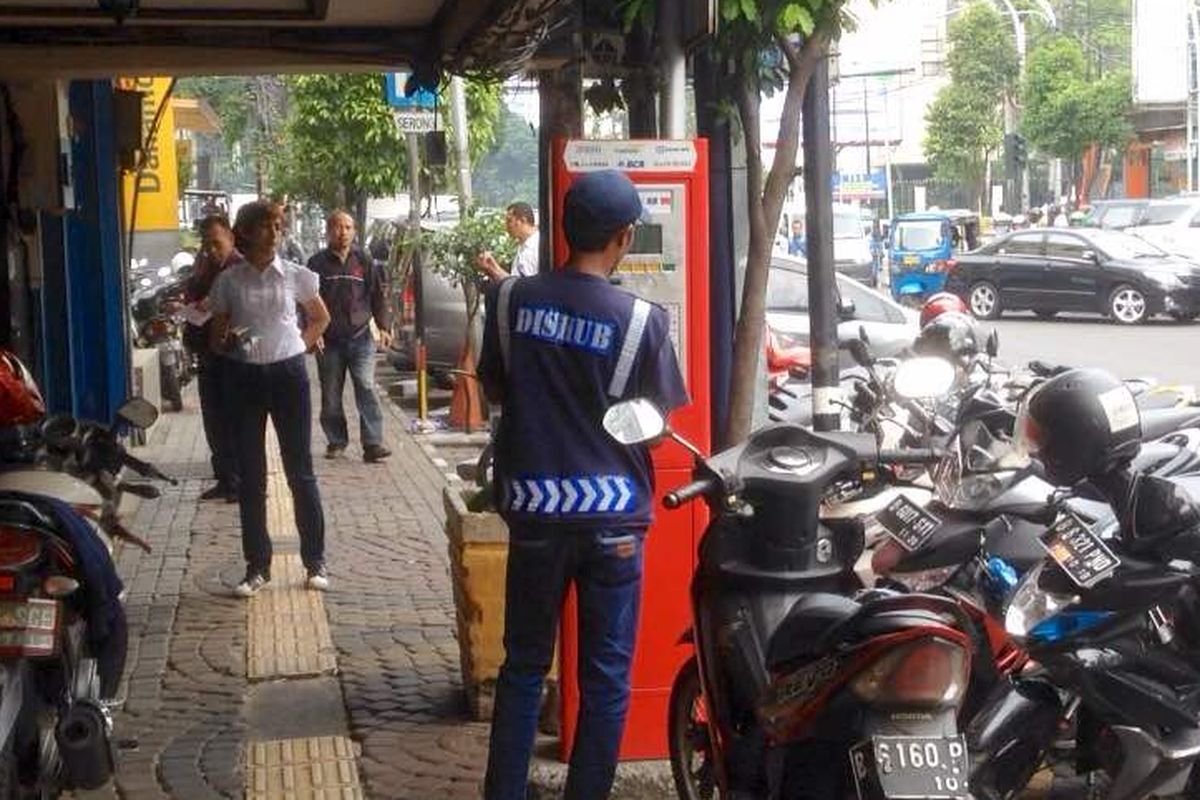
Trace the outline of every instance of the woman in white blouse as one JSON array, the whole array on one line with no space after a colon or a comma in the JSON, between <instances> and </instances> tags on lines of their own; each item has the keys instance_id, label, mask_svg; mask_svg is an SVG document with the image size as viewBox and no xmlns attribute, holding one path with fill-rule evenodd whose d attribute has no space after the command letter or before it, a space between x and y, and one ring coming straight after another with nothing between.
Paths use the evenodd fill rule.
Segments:
<instances>
[{"instance_id":1,"label":"woman in white blouse","mask_svg":"<svg viewBox=\"0 0 1200 800\"><path fill-rule=\"evenodd\" d=\"M317 349L331 317L319 294L319 276L302 266L282 259L276 254L283 227L283 213L277 205L260 199L239 209L234 229L237 246L243 258L226 268L212 286L210 304L214 316L213 347L233 359L229 385L237 390L228 400L236 435L240 476L239 498L246 576L234 591L238 596L251 597L269 581L272 550L266 520L266 466L265 433L268 415L274 425L293 503L309 589L324 590L329 586L324 557L324 517L311 454L311 396L304 353ZM299 327L297 306L304 308L304 328Z\"/></svg>"}]
</instances>

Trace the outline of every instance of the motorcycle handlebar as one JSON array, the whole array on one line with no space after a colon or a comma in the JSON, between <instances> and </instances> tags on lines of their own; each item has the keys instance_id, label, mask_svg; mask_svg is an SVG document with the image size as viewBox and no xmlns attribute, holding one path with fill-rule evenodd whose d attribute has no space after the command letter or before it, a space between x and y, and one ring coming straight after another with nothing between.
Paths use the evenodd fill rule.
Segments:
<instances>
[{"instance_id":1,"label":"motorcycle handlebar","mask_svg":"<svg viewBox=\"0 0 1200 800\"><path fill-rule=\"evenodd\" d=\"M685 503L697 497L704 495L717 488L717 481L711 478L703 478L691 482L666 494L663 501L665 507L672 510L677 509Z\"/></svg>"},{"instance_id":2,"label":"motorcycle handlebar","mask_svg":"<svg viewBox=\"0 0 1200 800\"><path fill-rule=\"evenodd\" d=\"M879 451L877 459L880 464L930 464L939 462L943 455L939 450L930 448L916 448L912 449L887 449Z\"/></svg>"},{"instance_id":3,"label":"motorcycle handlebar","mask_svg":"<svg viewBox=\"0 0 1200 800\"><path fill-rule=\"evenodd\" d=\"M122 462L136 472L144 476L157 479L162 480L174 486L178 484L177 480L163 473L150 463L141 460L125 452L122 456Z\"/></svg>"}]
</instances>

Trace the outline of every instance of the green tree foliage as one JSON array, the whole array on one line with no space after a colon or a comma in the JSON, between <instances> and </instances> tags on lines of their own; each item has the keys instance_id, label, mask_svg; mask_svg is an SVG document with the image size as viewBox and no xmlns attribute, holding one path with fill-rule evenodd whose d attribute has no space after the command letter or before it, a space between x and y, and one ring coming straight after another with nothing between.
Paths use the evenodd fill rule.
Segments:
<instances>
[{"instance_id":1,"label":"green tree foliage","mask_svg":"<svg viewBox=\"0 0 1200 800\"><path fill-rule=\"evenodd\" d=\"M276 180L272 190L318 203L327 209L339 206L354 209L361 230L364 222L366 200L372 196L392 196L404 185L406 174L405 142L385 101L383 76L379 74L317 74L292 76L287 79L291 97L291 112L286 125L285 145L275 154Z\"/></svg>"},{"instance_id":2,"label":"green tree foliage","mask_svg":"<svg viewBox=\"0 0 1200 800\"><path fill-rule=\"evenodd\" d=\"M482 206L505 207L511 202L520 201L536 204L538 193L538 147L537 134L523 118L507 109L502 109L497 139L490 150L482 158L473 172L473 177L476 200Z\"/></svg>"},{"instance_id":3,"label":"green tree foliage","mask_svg":"<svg viewBox=\"0 0 1200 800\"><path fill-rule=\"evenodd\" d=\"M1004 106L1016 93L1019 74L1019 65L1010 23L990 3L976 0L950 22L948 33L949 49L947 63L951 82L942 89L926 113L927 131L925 150L937 176L943 180L965 183L975 187L976 197L982 197L985 187L987 165L991 155L1002 143Z\"/></svg>"},{"instance_id":4,"label":"green tree foliage","mask_svg":"<svg viewBox=\"0 0 1200 800\"><path fill-rule=\"evenodd\" d=\"M829 47L853 21L848 12L849 0L719 0L720 25L715 46L721 61L730 65L722 88L730 101L724 109L704 109L699 113L713 113L735 107L745 143L747 158L747 191L750 237L742 299L735 335L729 427L723 438L727 444L744 440L750 432L756 387L763 380L758 368L763 346L767 279L773 241L789 186L793 183L800 136L800 116L804 95L815 67L828 55ZM784 92L784 103L779 132L773 138L777 143L774 159L769 167L762 162L760 105L763 92ZM651 0L622 0L623 13L627 24L652 24L658 4Z\"/></svg>"},{"instance_id":5,"label":"green tree foliage","mask_svg":"<svg viewBox=\"0 0 1200 800\"><path fill-rule=\"evenodd\" d=\"M1047 40L1029 55L1022 95L1024 108L1022 129L1031 142L1042 151L1059 158L1075 160L1091 145L1098 144L1105 148L1121 147L1132 133L1128 118L1131 101L1130 77L1124 70L1113 71L1097 79L1087 79L1087 60L1082 47L1072 38L1059 36Z\"/></svg>"},{"instance_id":6,"label":"green tree foliage","mask_svg":"<svg viewBox=\"0 0 1200 800\"><path fill-rule=\"evenodd\" d=\"M280 147L288 105L288 93L283 77L271 75L250 76L205 76L180 78L174 91L177 96L205 99L221 121L221 135L224 156L215 167L215 184L221 188L234 190L254 184L261 193L269 184L268 167L273 153Z\"/></svg>"}]
</instances>

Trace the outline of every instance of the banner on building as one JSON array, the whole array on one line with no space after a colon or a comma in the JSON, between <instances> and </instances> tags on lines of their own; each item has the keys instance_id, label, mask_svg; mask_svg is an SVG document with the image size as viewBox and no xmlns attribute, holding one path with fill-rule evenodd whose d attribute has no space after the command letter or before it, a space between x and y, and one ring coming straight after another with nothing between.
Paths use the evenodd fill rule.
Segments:
<instances>
[{"instance_id":1,"label":"banner on building","mask_svg":"<svg viewBox=\"0 0 1200 800\"><path fill-rule=\"evenodd\" d=\"M1134 104L1163 104L1186 103L1188 95L1188 37L1190 8L1188 0L1134 0L1133 43Z\"/></svg>"},{"instance_id":2,"label":"banner on building","mask_svg":"<svg viewBox=\"0 0 1200 800\"><path fill-rule=\"evenodd\" d=\"M174 116L170 103L163 110L155 135L150 138L152 126L170 84L170 79L163 77L118 78L119 88L143 93L142 105L143 167L136 175L124 172L122 182L125 220L131 220L134 193L136 187L138 198L134 226L136 231L176 231L179 227L179 195Z\"/></svg>"},{"instance_id":3,"label":"banner on building","mask_svg":"<svg viewBox=\"0 0 1200 800\"><path fill-rule=\"evenodd\" d=\"M873 170L869 173L836 171L833 175L833 192L835 200L843 201L856 200L881 200L886 198L886 176L883 168Z\"/></svg>"}]
</instances>

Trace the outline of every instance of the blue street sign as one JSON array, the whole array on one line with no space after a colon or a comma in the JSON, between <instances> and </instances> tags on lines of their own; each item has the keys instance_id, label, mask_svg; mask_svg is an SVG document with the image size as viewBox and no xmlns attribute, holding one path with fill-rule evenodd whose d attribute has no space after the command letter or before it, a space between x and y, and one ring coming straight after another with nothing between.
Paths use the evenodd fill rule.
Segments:
<instances>
[{"instance_id":1,"label":"blue street sign","mask_svg":"<svg viewBox=\"0 0 1200 800\"><path fill-rule=\"evenodd\" d=\"M856 173L835 171L833 175L833 191L835 195L843 199L881 199L886 197L886 177L884 169L874 169L869 174L861 172Z\"/></svg>"},{"instance_id":2,"label":"blue street sign","mask_svg":"<svg viewBox=\"0 0 1200 800\"><path fill-rule=\"evenodd\" d=\"M406 86L410 73L406 72L385 73L385 99L388 104L399 111L423 111L434 112L436 103L436 93L426 89L421 89L410 95L406 95Z\"/></svg>"}]
</instances>

